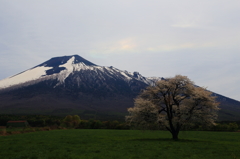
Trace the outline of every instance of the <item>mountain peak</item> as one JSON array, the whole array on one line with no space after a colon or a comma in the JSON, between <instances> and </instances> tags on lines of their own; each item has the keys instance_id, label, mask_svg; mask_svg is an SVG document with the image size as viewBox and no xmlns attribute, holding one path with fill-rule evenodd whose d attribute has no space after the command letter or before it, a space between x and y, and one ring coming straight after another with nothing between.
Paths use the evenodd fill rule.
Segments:
<instances>
[{"instance_id":1,"label":"mountain peak","mask_svg":"<svg viewBox=\"0 0 240 159\"><path fill-rule=\"evenodd\" d=\"M78 55L72 55L70 56L64 56L51 58L51 59L35 67L43 66L48 67L57 67L61 65L66 64L71 58L75 58L74 59L72 64L83 63L86 65L91 66L95 66L97 65L85 59Z\"/></svg>"}]
</instances>

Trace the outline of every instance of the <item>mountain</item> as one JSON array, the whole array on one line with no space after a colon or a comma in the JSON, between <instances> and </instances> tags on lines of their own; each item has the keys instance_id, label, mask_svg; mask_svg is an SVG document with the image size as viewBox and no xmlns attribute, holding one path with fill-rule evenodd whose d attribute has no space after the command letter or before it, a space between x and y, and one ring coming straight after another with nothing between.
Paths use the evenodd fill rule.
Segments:
<instances>
[{"instance_id":1,"label":"mountain","mask_svg":"<svg viewBox=\"0 0 240 159\"><path fill-rule=\"evenodd\" d=\"M0 81L0 112L8 114L42 114L57 115L78 114L83 118L89 118L108 119L112 118L121 120L126 113L128 108L133 106L133 99L138 95L141 90L146 88L149 85L154 85L155 82L162 79L157 77L147 78L136 72L131 73L127 71L123 71L113 67L99 66L77 55L70 56L56 57L45 62L30 69L13 76ZM225 109L220 112L221 115L220 120L240 120L240 118L236 117L236 112L240 113L239 102L223 96L215 94L224 105L220 105Z\"/></svg>"},{"instance_id":2,"label":"mountain","mask_svg":"<svg viewBox=\"0 0 240 159\"><path fill-rule=\"evenodd\" d=\"M38 83L42 81L50 80L54 80L58 83L53 87L57 87L59 85L77 85L77 89L83 84L88 84L99 85L99 82L106 83L110 82L111 80L120 81L127 83L131 85L135 82L141 82L141 85L146 85L153 84L156 79L150 78L146 78L142 76L137 72L131 73L126 71L122 71L118 69L111 66L109 67L99 66L92 63L77 55L72 56L56 57L49 60L39 65L21 73L11 77L5 79L0 81L0 89L3 90L20 88L20 87L32 85Z\"/></svg>"},{"instance_id":3,"label":"mountain","mask_svg":"<svg viewBox=\"0 0 240 159\"><path fill-rule=\"evenodd\" d=\"M133 106L133 98L143 89L150 84L153 84L155 79L149 79L144 77L137 72L132 73L120 70L111 66L109 67L99 66L77 55L71 56L57 57L49 60L37 66L16 75L0 81L0 89L1 93L0 98L1 102L0 105L1 113L12 113L16 114L33 113L40 113L62 115L77 113L92 116L100 113L112 115L119 114L125 114L128 107Z\"/></svg>"}]
</instances>

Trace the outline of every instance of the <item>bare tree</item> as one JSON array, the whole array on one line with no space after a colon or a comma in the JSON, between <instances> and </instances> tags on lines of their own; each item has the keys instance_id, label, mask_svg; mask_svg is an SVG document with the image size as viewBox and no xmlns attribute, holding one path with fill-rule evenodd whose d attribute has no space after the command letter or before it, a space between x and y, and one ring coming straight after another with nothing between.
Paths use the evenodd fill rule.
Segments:
<instances>
[{"instance_id":1,"label":"bare tree","mask_svg":"<svg viewBox=\"0 0 240 159\"><path fill-rule=\"evenodd\" d=\"M211 92L207 91L206 88L199 87L195 86L193 82L185 76L180 75L176 75L175 77L162 80L158 81L155 86L149 86L135 99L135 103L133 108L128 109L129 114L126 118L127 123L143 128L151 128L156 126L160 127L164 127L173 134L171 139L178 140L178 136L179 132L183 127L194 123L201 124L205 126L212 125L217 117L218 104L215 99Z\"/></svg>"}]
</instances>

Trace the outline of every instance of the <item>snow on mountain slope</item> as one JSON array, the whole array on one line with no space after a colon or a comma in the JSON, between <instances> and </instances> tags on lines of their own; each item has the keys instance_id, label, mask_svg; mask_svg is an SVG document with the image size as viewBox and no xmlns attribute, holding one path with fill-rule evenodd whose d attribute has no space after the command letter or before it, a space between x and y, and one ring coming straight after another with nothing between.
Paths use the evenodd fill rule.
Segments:
<instances>
[{"instance_id":1,"label":"snow on mountain slope","mask_svg":"<svg viewBox=\"0 0 240 159\"><path fill-rule=\"evenodd\" d=\"M59 65L59 67L65 67L65 70L61 71L59 74L58 79L60 82L64 82L65 79L72 73L74 68L73 64L75 59L74 55L72 58L67 61L68 62L62 65Z\"/></svg>"},{"instance_id":2,"label":"snow on mountain slope","mask_svg":"<svg viewBox=\"0 0 240 159\"><path fill-rule=\"evenodd\" d=\"M48 67L40 66L42 67L37 67L26 71L17 75L4 79L0 81L0 89L3 88L5 88L13 86L19 84L24 83L29 81L38 79L44 76L45 74L46 76L46 70L48 70L52 68L53 67Z\"/></svg>"},{"instance_id":3,"label":"snow on mountain slope","mask_svg":"<svg viewBox=\"0 0 240 159\"><path fill-rule=\"evenodd\" d=\"M72 55L74 56L66 56L53 58L33 68L16 75L2 80L0 82L0 89L11 87L16 85L20 85L26 83L31 83L31 81L39 81L47 79L56 79L59 81L57 85L59 85L63 84L68 77L72 74L77 73L81 71L93 71L95 72L97 76L102 76L101 79L103 80L106 78L103 76L107 76L111 78L118 78L125 81L125 82L129 82L132 80L136 80L144 83L148 85L153 85L156 79L152 80L151 78L147 78L143 76L137 72L131 73L127 71L123 71L118 69L111 66L110 67L100 66L94 64L77 55Z\"/></svg>"}]
</instances>

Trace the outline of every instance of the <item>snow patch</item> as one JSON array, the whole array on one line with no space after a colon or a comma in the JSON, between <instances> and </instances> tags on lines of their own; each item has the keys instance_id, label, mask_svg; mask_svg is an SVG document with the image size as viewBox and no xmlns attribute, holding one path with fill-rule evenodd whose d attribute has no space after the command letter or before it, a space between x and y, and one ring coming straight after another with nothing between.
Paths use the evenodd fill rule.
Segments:
<instances>
[{"instance_id":1,"label":"snow patch","mask_svg":"<svg viewBox=\"0 0 240 159\"><path fill-rule=\"evenodd\" d=\"M132 78L128 76L125 72L122 71L120 72L121 74L122 75L128 79L129 80L133 79Z\"/></svg>"},{"instance_id":2,"label":"snow patch","mask_svg":"<svg viewBox=\"0 0 240 159\"><path fill-rule=\"evenodd\" d=\"M15 76L10 77L2 80L0 82L0 89L3 88L5 88L15 85L27 82L29 81L38 79L46 75L46 71L50 69L52 69L52 67L48 67L40 66L41 67L37 67L26 71L22 73Z\"/></svg>"},{"instance_id":3,"label":"snow patch","mask_svg":"<svg viewBox=\"0 0 240 159\"><path fill-rule=\"evenodd\" d=\"M72 73L74 69L73 64L75 59L74 55L72 58L67 61L68 62L62 65L59 65L59 67L65 67L66 69L61 71L59 74L58 79L60 82L61 83L63 83L68 76Z\"/></svg>"}]
</instances>

